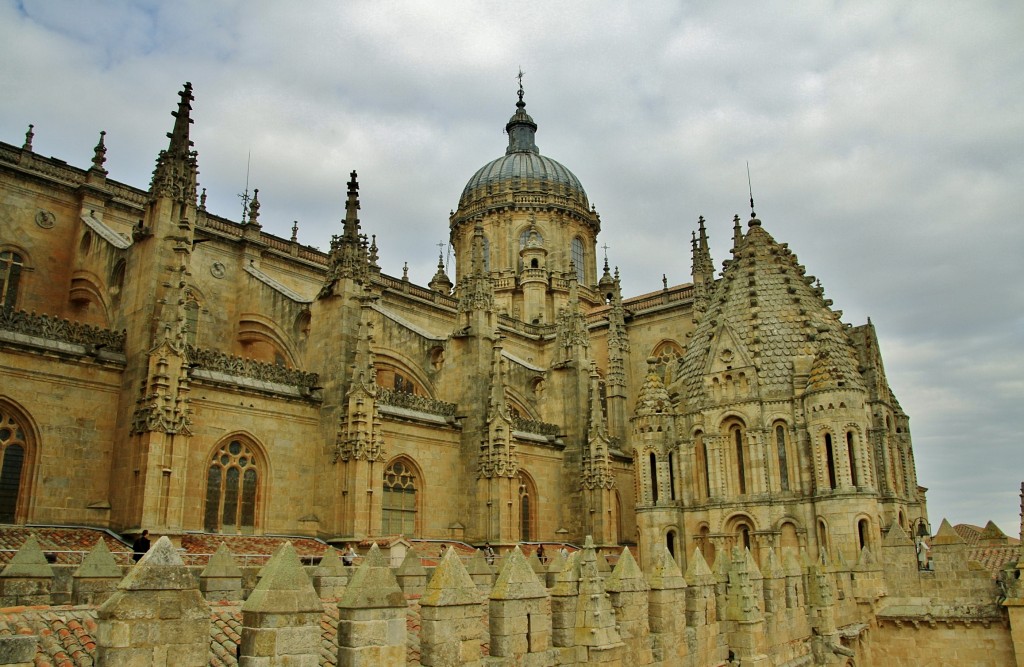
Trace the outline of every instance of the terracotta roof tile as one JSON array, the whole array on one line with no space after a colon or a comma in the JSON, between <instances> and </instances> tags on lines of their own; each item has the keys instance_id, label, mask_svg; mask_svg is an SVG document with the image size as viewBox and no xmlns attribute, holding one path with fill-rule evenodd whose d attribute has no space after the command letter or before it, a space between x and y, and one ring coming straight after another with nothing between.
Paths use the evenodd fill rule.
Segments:
<instances>
[{"instance_id":1,"label":"terracotta roof tile","mask_svg":"<svg viewBox=\"0 0 1024 667\"><path fill-rule=\"evenodd\" d=\"M6 564L21 547L31 534L35 536L44 552L54 554L57 564L79 564L84 556L95 546L98 540L103 539L118 564L126 565L130 563L131 550L129 545L100 529L77 527L33 527L9 525L0 525L0 564Z\"/></svg>"}]
</instances>

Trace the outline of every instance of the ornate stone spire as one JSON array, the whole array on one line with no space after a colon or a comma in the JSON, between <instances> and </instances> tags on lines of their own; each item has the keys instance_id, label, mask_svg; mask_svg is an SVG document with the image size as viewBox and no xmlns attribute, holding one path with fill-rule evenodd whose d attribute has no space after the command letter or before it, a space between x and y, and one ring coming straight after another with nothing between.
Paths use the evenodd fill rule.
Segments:
<instances>
[{"instance_id":1,"label":"ornate stone spire","mask_svg":"<svg viewBox=\"0 0 1024 667\"><path fill-rule=\"evenodd\" d=\"M696 311L701 312L707 311L708 299L714 279L714 266L709 247L704 218L700 216L698 220L698 234L691 239L692 249L692 276L694 287L694 307Z\"/></svg>"},{"instance_id":2,"label":"ornate stone spire","mask_svg":"<svg viewBox=\"0 0 1024 667\"><path fill-rule=\"evenodd\" d=\"M478 477L482 478L503 477L514 478L519 471L515 445L512 440L512 425L505 394L505 364L502 354L503 346L501 337L497 337L492 346L492 359L490 392L488 405L486 431L483 436L478 467Z\"/></svg>"},{"instance_id":3,"label":"ornate stone spire","mask_svg":"<svg viewBox=\"0 0 1024 667\"><path fill-rule=\"evenodd\" d=\"M190 116L192 98L192 84L187 81L179 95L180 99L177 111L171 113L175 120L173 129L167 135L170 140L168 148L159 154L151 183L151 196L155 198L168 197L177 201L194 202L196 198L197 153L192 150L193 143L189 137L189 127L193 122Z\"/></svg>"},{"instance_id":4,"label":"ornate stone spire","mask_svg":"<svg viewBox=\"0 0 1024 667\"><path fill-rule=\"evenodd\" d=\"M581 488L588 489L604 488L611 489L615 486L609 453L610 440L608 435L607 422L601 399L600 377L592 361L590 371L590 390L588 436L587 446L583 450Z\"/></svg>"},{"instance_id":5,"label":"ornate stone spire","mask_svg":"<svg viewBox=\"0 0 1024 667\"><path fill-rule=\"evenodd\" d=\"M334 461L364 460L373 461L382 460L385 456L381 431L381 419L376 402L378 391L376 380L375 358L372 348L373 339L372 305L376 298L367 293L360 296L360 318L353 361L350 367L350 381L347 393L348 408L340 426Z\"/></svg>"},{"instance_id":6,"label":"ornate stone spire","mask_svg":"<svg viewBox=\"0 0 1024 667\"><path fill-rule=\"evenodd\" d=\"M431 290L447 295L451 293L452 283L446 273L444 263L444 257L443 253L439 253L439 259L437 267L437 271L428 285Z\"/></svg>"},{"instance_id":7,"label":"ornate stone spire","mask_svg":"<svg viewBox=\"0 0 1024 667\"><path fill-rule=\"evenodd\" d=\"M320 297L330 294L336 282L340 279L352 279L361 284L368 280L371 268L376 268L376 243L372 248L372 254L366 237L361 232L360 223L357 212L360 208L357 174L353 169L347 185L346 214L343 223L343 233L332 237L330 256L330 267Z\"/></svg>"},{"instance_id":8,"label":"ornate stone spire","mask_svg":"<svg viewBox=\"0 0 1024 667\"><path fill-rule=\"evenodd\" d=\"M460 281L459 294L459 312L467 312L473 310L493 310L494 304L494 295L492 282L487 274L484 250L484 237L482 223L478 218L475 225L472 243L471 270L469 274Z\"/></svg>"}]
</instances>

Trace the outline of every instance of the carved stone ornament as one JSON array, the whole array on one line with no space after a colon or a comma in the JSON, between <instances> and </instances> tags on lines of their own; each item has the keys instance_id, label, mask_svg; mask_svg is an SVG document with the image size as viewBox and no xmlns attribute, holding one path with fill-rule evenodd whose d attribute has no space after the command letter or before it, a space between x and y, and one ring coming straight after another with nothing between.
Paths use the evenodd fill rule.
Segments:
<instances>
[{"instance_id":1,"label":"carved stone ornament","mask_svg":"<svg viewBox=\"0 0 1024 667\"><path fill-rule=\"evenodd\" d=\"M210 271L211 275L215 278L219 279L223 278L226 274L226 268L224 264L220 262L214 262L211 266Z\"/></svg>"},{"instance_id":2,"label":"carved stone ornament","mask_svg":"<svg viewBox=\"0 0 1024 667\"><path fill-rule=\"evenodd\" d=\"M36 213L35 220L36 224L41 228L46 229L50 229L55 226L56 218L53 212L45 210L40 210Z\"/></svg>"}]
</instances>

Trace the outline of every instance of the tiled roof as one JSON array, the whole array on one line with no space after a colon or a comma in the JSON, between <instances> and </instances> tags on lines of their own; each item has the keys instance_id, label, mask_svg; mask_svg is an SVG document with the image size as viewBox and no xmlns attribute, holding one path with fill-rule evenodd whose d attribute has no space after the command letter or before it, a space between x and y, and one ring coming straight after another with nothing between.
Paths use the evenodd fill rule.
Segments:
<instances>
[{"instance_id":1,"label":"tiled roof","mask_svg":"<svg viewBox=\"0 0 1024 667\"><path fill-rule=\"evenodd\" d=\"M1014 546L980 547L974 547L969 550L969 558L978 562L995 576L1005 567L1010 564L1016 563L1021 556L1020 545L1012 545Z\"/></svg>"},{"instance_id":2,"label":"tiled roof","mask_svg":"<svg viewBox=\"0 0 1024 667\"><path fill-rule=\"evenodd\" d=\"M55 555L57 563L79 565L84 554L93 548L99 539L103 539L119 564L130 564L131 548L103 530L80 527L31 527L16 525L0 525L0 564L7 563L28 538L30 534L35 535L43 551Z\"/></svg>"},{"instance_id":3,"label":"tiled roof","mask_svg":"<svg viewBox=\"0 0 1024 667\"><path fill-rule=\"evenodd\" d=\"M328 546L316 539L297 537L256 536L197 534L187 534L182 537L181 544L187 554L194 557L188 560L189 564L204 565L206 560L195 556L209 556L216 552L221 543L225 543L230 551L237 556L244 555L271 556L285 541L290 541L300 557L321 557Z\"/></svg>"},{"instance_id":4,"label":"tiled roof","mask_svg":"<svg viewBox=\"0 0 1024 667\"><path fill-rule=\"evenodd\" d=\"M97 627L95 609L76 607L13 607L0 610L0 636L23 635L37 635L39 639L35 667L91 667L94 663L96 644L94 639Z\"/></svg>"}]
</instances>

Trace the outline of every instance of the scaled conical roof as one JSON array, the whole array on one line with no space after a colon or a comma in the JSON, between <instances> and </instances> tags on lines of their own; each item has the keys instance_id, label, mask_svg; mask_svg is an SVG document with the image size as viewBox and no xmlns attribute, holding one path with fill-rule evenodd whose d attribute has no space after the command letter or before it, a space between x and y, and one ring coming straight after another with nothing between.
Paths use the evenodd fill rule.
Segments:
<instances>
[{"instance_id":1,"label":"scaled conical roof","mask_svg":"<svg viewBox=\"0 0 1024 667\"><path fill-rule=\"evenodd\" d=\"M704 377L716 368L753 367L757 391L762 398L787 396L792 392L795 367L800 367L808 377L806 389L810 391L843 388L864 388L854 349L837 312L829 308L830 302L822 298L822 290L804 270L788 247L775 241L757 218L749 220L749 230L737 242L733 260L728 262L711 296L709 307L698 323L676 374L676 380L691 409L700 403L706 392Z\"/></svg>"}]
</instances>

